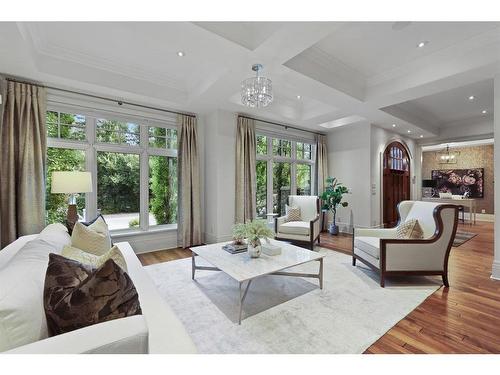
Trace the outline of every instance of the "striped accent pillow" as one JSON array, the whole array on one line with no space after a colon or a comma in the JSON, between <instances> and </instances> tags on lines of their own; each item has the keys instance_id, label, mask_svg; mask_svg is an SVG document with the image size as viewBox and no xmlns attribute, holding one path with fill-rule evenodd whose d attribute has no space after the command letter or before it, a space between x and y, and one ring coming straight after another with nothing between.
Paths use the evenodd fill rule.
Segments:
<instances>
[{"instance_id":1,"label":"striped accent pillow","mask_svg":"<svg viewBox=\"0 0 500 375\"><path fill-rule=\"evenodd\" d=\"M397 239L424 239L423 231L417 219L412 219L400 224L397 228Z\"/></svg>"},{"instance_id":2,"label":"striped accent pillow","mask_svg":"<svg viewBox=\"0 0 500 375\"><path fill-rule=\"evenodd\" d=\"M288 207L288 212L286 216L285 222L299 221L303 221L301 219L301 212L300 207Z\"/></svg>"}]
</instances>

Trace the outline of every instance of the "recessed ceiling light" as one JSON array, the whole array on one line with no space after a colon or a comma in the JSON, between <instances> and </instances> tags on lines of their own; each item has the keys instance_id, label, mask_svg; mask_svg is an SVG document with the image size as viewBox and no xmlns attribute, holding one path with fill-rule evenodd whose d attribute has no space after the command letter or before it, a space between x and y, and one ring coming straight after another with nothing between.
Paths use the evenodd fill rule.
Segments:
<instances>
[{"instance_id":1,"label":"recessed ceiling light","mask_svg":"<svg viewBox=\"0 0 500 375\"><path fill-rule=\"evenodd\" d=\"M178 51L177 54L177 56L181 57L185 56L185 53L182 51Z\"/></svg>"},{"instance_id":2,"label":"recessed ceiling light","mask_svg":"<svg viewBox=\"0 0 500 375\"><path fill-rule=\"evenodd\" d=\"M482 114L487 114L487 110L482 110Z\"/></svg>"},{"instance_id":3,"label":"recessed ceiling light","mask_svg":"<svg viewBox=\"0 0 500 375\"><path fill-rule=\"evenodd\" d=\"M301 99L301 95L298 95L296 96L299 101Z\"/></svg>"},{"instance_id":4,"label":"recessed ceiling light","mask_svg":"<svg viewBox=\"0 0 500 375\"><path fill-rule=\"evenodd\" d=\"M476 98L474 97L476 96L472 95L467 98L471 101L472 101Z\"/></svg>"},{"instance_id":5,"label":"recessed ceiling light","mask_svg":"<svg viewBox=\"0 0 500 375\"><path fill-rule=\"evenodd\" d=\"M392 124L392 127L395 128L396 126L396 124Z\"/></svg>"},{"instance_id":6,"label":"recessed ceiling light","mask_svg":"<svg viewBox=\"0 0 500 375\"><path fill-rule=\"evenodd\" d=\"M421 135L420 134L420 138L423 138L425 136Z\"/></svg>"},{"instance_id":7,"label":"recessed ceiling light","mask_svg":"<svg viewBox=\"0 0 500 375\"><path fill-rule=\"evenodd\" d=\"M407 130L407 133L411 133L411 130Z\"/></svg>"},{"instance_id":8,"label":"recessed ceiling light","mask_svg":"<svg viewBox=\"0 0 500 375\"><path fill-rule=\"evenodd\" d=\"M429 41L420 41L417 45L418 48L422 48L423 47L429 43Z\"/></svg>"}]
</instances>

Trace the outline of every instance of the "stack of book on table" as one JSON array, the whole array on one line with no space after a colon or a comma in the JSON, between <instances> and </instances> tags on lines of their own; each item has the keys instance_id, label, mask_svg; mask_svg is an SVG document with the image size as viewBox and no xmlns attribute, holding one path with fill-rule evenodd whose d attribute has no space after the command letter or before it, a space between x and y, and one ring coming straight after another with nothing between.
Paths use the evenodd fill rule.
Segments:
<instances>
[{"instance_id":1,"label":"stack of book on table","mask_svg":"<svg viewBox=\"0 0 500 375\"><path fill-rule=\"evenodd\" d=\"M227 244L223 246L222 245L222 249L232 254L235 254L245 252L247 251L248 245L246 244Z\"/></svg>"}]
</instances>

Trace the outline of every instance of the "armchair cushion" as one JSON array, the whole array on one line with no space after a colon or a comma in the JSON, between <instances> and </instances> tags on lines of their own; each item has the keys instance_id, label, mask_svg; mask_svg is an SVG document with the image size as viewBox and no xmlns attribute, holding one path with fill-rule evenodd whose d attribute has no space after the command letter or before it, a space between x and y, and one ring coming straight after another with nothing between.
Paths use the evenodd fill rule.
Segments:
<instances>
[{"instance_id":1,"label":"armchair cushion","mask_svg":"<svg viewBox=\"0 0 500 375\"><path fill-rule=\"evenodd\" d=\"M300 221L291 221L280 225L278 229L279 232L285 234L309 235L310 229L310 222Z\"/></svg>"},{"instance_id":2,"label":"armchair cushion","mask_svg":"<svg viewBox=\"0 0 500 375\"><path fill-rule=\"evenodd\" d=\"M296 222L301 221L301 211L300 207L294 207L286 206L287 209L286 210L287 212L285 221L288 222Z\"/></svg>"},{"instance_id":3,"label":"armchair cushion","mask_svg":"<svg viewBox=\"0 0 500 375\"><path fill-rule=\"evenodd\" d=\"M307 196L289 195L289 207L299 207L301 211L301 220L308 222L314 220L318 215L318 210L317 206L318 196Z\"/></svg>"},{"instance_id":4,"label":"armchair cushion","mask_svg":"<svg viewBox=\"0 0 500 375\"><path fill-rule=\"evenodd\" d=\"M381 258L380 257L380 238L374 237L366 237L360 236L362 237L355 237L354 242L354 246L355 248L364 252L377 259Z\"/></svg>"}]
</instances>

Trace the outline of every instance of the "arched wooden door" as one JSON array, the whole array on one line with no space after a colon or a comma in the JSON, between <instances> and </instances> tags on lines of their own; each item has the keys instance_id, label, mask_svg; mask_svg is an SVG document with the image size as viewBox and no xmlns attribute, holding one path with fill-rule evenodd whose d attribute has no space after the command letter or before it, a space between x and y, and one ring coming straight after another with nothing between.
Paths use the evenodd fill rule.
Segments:
<instances>
[{"instance_id":1,"label":"arched wooden door","mask_svg":"<svg viewBox=\"0 0 500 375\"><path fill-rule=\"evenodd\" d=\"M396 225L398 220L397 207L399 202L410 199L410 159L406 147L399 142L394 141L388 145L384 152L383 163L383 219L384 227L392 227Z\"/></svg>"}]
</instances>

